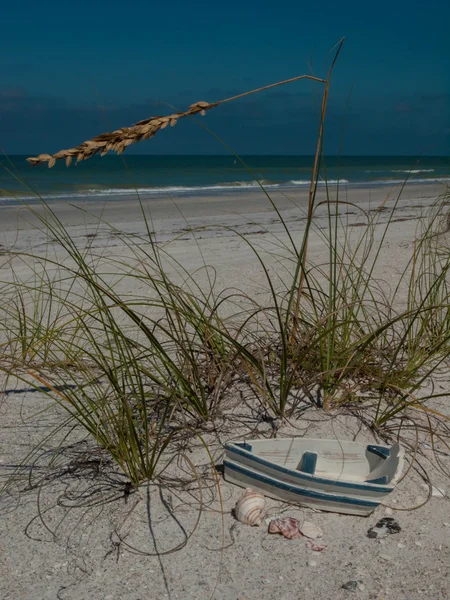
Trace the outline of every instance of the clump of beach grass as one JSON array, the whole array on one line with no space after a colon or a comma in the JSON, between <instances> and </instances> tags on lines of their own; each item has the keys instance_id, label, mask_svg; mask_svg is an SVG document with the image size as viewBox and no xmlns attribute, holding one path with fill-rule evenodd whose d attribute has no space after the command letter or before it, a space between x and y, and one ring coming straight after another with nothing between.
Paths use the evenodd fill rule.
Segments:
<instances>
[{"instance_id":1,"label":"clump of beach grass","mask_svg":"<svg viewBox=\"0 0 450 600\"><path fill-rule=\"evenodd\" d=\"M385 236L390 225L398 197L385 224L380 223L380 211L368 216L359 239L352 240L350 228L340 222L338 202L327 202L327 212L334 203L336 217L329 217L329 230L317 231L330 251L329 260L323 264L306 264L301 317L296 325L286 303L278 309L284 314L285 338L291 337L289 360L283 359L281 348L278 355L279 369L286 365L285 380L295 387L318 385L323 392L323 409L364 402L367 392L378 393L379 405L373 424L376 428L386 420L386 402L399 413L406 405L425 410L426 399L412 401L412 396L434 372L444 365L448 367L450 332L448 328L448 312L450 305L448 243L436 237L445 197L437 201L434 215L421 220L423 230L414 245L412 257L404 267L392 292L382 279L374 275ZM375 242L375 228L385 228L379 242ZM281 415L285 409L289 392L285 391L286 402L277 407Z\"/></svg>"},{"instance_id":2,"label":"clump of beach grass","mask_svg":"<svg viewBox=\"0 0 450 600\"><path fill-rule=\"evenodd\" d=\"M228 398L245 385L263 410L277 419L295 418L299 400L293 391L302 390L304 399L312 398L325 411L345 408L356 413L380 435L396 436L404 426L405 411L415 411L428 422L431 435L437 434L430 423L448 418L427 405L442 394L420 391L438 370L447 366L450 347L450 253L439 228L447 198L441 198L426 219L396 288L391 293L374 274L400 193L385 224L381 224L381 209L362 216L365 220L361 234L356 240L341 215L342 200L327 189L327 202L316 202L317 183L322 172L326 183L323 138L330 77L342 45L340 41L326 79L303 75L214 103L198 102L186 111L144 120L130 127L98 136L71 149L30 159L31 164L53 166L58 159L84 159L113 150L120 153L130 144L149 138L168 125L252 93L301 79L311 79L324 85L303 239L296 240L273 200L260 184L285 229L290 262L281 283L271 275L260 248L236 231L255 254L266 277L271 302L264 306L244 293L217 291L213 280L205 287L170 255L170 250L157 244L141 203L147 234L142 237L121 235L129 254L94 261L88 250L82 252L48 204L43 215L30 207L42 230L65 252L65 259L9 253L11 260L34 260L35 280L4 282L5 296L15 300L3 309L6 325L1 370L45 389L121 468L134 486L159 476L172 459L169 450L180 436L200 435L215 422ZM329 253L326 261L317 265L309 260L308 243L311 235L321 236ZM316 229L314 220L318 209L326 209L328 228ZM167 266L169 261L182 283L168 276ZM236 296L246 299L247 310L237 309ZM379 241L375 242L375 228L384 228ZM406 302L397 301L406 288Z\"/></svg>"}]
</instances>

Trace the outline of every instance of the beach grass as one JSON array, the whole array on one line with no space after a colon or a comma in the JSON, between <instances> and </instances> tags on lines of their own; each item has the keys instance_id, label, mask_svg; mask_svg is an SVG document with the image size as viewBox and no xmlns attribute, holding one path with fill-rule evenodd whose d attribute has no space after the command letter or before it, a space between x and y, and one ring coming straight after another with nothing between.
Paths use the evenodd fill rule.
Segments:
<instances>
[{"instance_id":1,"label":"beach grass","mask_svg":"<svg viewBox=\"0 0 450 600\"><path fill-rule=\"evenodd\" d=\"M384 235L375 243L374 230L382 211L367 215L356 239L342 220L336 202L327 204L328 228L316 230L313 223L310 235L320 235L329 251L329 259L318 265L306 260L299 316L294 313L299 282L291 275L300 258L293 250L287 255L283 286L270 274L264 254L248 237L243 238L255 254L266 276L271 301L264 306L243 292L217 291L213 277L201 283L170 255L170 245L164 248L145 237L123 235L128 256L95 257L89 247L81 252L55 214L47 210L40 227L65 252L56 258L10 253L12 271L17 260L33 263L33 278L22 282L16 273L9 283L4 282L3 321L5 325L1 370L43 390L53 399L115 460L134 486L158 476L167 463L162 457L171 444L188 432L201 435L222 412L227 399L245 385L252 401L275 419L295 419L301 390L302 403L309 400L328 413L344 408L361 414L378 435L395 436L414 411L432 419L439 418L430 401L444 394L422 391L434 372L447 368L450 345L449 249L441 233L448 200L444 197L437 202L431 214L424 216L412 254L392 291L374 273ZM238 295L246 302L245 310L237 300ZM177 282L166 273L177 272Z\"/></svg>"},{"instance_id":2,"label":"beach grass","mask_svg":"<svg viewBox=\"0 0 450 600\"><path fill-rule=\"evenodd\" d=\"M150 223L151 218L141 206L148 233L142 236L126 234L104 222L100 224L122 239L127 256L96 255L90 246L81 249L48 204L43 213L29 206L43 234L60 248L58 256L8 251L12 280L2 282L2 371L42 390L63 408L119 466L134 487L158 477L171 461L170 447L187 434L200 436L222 412L227 399L246 388L250 399L274 419L295 419L300 401L314 403L321 411L348 409L359 416L384 439L398 438L410 422L440 436L433 424L449 419L434 408L433 401L444 395L426 386L438 370L448 367L450 348L450 251L445 235L449 196L439 197L429 215L423 215L410 258L392 290L376 273L378 261L395 210L381 226L384 205L366 214L361 208L358 235L342 214L349 204L327 186L327 201L319 203L315 200L319 174L326 181L323 134L331 68L325 83L303 238L297 240L267 191L260 185L281 220L288 242L278 241L286 252L283 275L274 276L260 247L235 229L234 234L250 247L264 273L270 301L263 305L245 291L219 291L204 259L207 286L171 255L170 246L157 244ZM132 133L136 142L144 136L124 129L120 140L102 138L60 156L42 155L36 164L76 155L83 159L103 150L123 150ZM320 236L328 251L322 263L312 262L307 251L311 236ZM20 260L32 267L33 279L21 280L16 271ZM326 212L327 228L316 229L315 218L319 209ZM401 200L401 190L393 206Z\"/></svg>"}]
</instances>

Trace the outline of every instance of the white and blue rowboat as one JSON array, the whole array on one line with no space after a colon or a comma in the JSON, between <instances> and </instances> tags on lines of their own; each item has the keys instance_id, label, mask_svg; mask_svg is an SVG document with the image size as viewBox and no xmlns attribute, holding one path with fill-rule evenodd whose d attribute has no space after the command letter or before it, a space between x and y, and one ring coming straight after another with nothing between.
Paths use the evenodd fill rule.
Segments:
<instances>
[{"instance_id":1,"label":"white and blue rowboat","mask_svg":"<svg viewBox=\"0 0 450 600\"><path fill-rule=\"evenodd\" d=\"M367 516L391 493L402 472L404 463L404 452L398 443L390 447L379 445L365 445L354 442L301 438L252 440L227 443L225 447L224 474L226 480L243 487L250 487L278 500L321 510L356 515Z\"/></svg>"}]
</instances>

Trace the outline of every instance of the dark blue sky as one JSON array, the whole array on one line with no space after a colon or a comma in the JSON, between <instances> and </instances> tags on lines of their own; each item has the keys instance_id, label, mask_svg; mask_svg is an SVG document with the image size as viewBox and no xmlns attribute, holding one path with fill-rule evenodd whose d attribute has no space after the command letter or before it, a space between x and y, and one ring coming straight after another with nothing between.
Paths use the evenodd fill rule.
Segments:
<instances>
[{"instance_id":1,"label":"dark blue sky","mask_svg":"<svg viewBox=\"0 0 450 600\"><path fill-rule=\"evenodd\" d=\"M166 102L182 108L197 100L213 101L282 79L309 72L309 59L316 75L323 76L328 50L344 35L347 39L333 77L326 132L326 151L331 154L339 153L339 138L348 95L342 150L343 154L450 154L450 55L448 38L450 3L443 0L418 1L338 2L261 1L193 2L117 2L99 0L68 2L49 0L43 3L27 1L6 3L0 25L0 144L8 154L50 152L77 144L98 133L171 110L155 103ZM313 97L320 87L300 82L212 110L202 121L239 153L312 154L317 126ZM134 153L223 153L217 141L193 123L185 122L172 129L160 132L154 139L129 149Z\"/></svg>"}]
</instances>

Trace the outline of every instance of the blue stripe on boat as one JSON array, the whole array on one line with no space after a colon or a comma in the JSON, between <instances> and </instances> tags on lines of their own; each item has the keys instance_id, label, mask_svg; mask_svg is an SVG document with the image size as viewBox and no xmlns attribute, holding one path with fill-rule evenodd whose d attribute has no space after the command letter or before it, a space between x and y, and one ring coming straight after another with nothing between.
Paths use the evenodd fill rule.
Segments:
<instances>
[{"instance_id":1,"label":"blue stripe on boat","mask_svg":"<svg viewBox=\"0 0 450 600\"><path fill-rule=\"evenodd\" d=\"M377 479L369 480L366 482L369 483L379 485L383 485L388 483L388 478L387 476L383 476Z\"/></svg>"},{"instance_id":2,"label":"blue stripe on boat","mask_svg":"<svg viewBox=\"0 0 450 600\"><path fill-rule=\"evenodd\" d=\"M234 453L247 458L250 460L283 473L288 474L298 479L317 482L323 484L331 485L349 489L360 490L386 494L392 492L394 488L390 486L384 486L373 483L356 483L339 480L323 478L286 468L282 466L259 457L252 453L238 447L234 444L228 442L225 446L226 451Z\"/></svg>"},{"instance_id":3,"label":"blue stripe on boat","mask_svg":"<svg viewBox=\"0 0 450 600\"><path fill-rule=\"evenodd\" d=\"M245 475L250 479L256 480L276 488L297 494L309 498L325 501L335 502L343 504L349 504L358 506L375 507L379 506L380 502L365 500L358 498L353 498L345 496L341 496L330 493L325 493L299 487L293 484L288 484L265 475L258 473L239 465L230 462L225 459L224 464L225 468Z\"/></svg>"}]
</instances>

